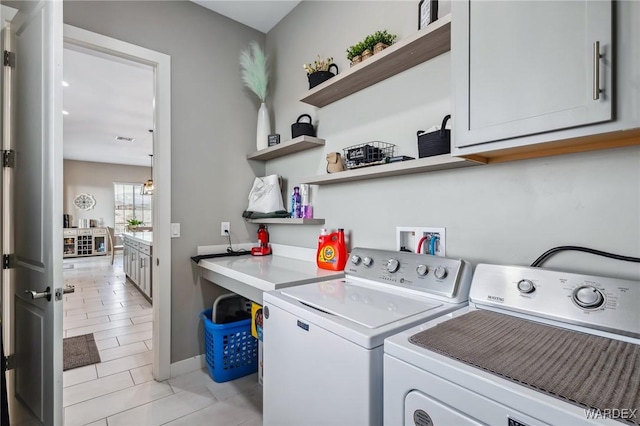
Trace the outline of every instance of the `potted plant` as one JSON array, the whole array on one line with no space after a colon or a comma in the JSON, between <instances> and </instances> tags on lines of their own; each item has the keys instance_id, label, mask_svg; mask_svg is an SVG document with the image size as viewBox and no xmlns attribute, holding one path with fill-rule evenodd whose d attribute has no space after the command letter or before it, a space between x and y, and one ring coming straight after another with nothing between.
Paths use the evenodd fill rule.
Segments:
<instances>
[{"instance_id":1,"label":"potted plant","mask_svg":"<svg viewBox=\"0 0 640 426\"><path fill-rule=\"evenodd\" d=\"M372 56L373 54L373 47L375 43L372 35L367 35L363 41L362 41L364 49L362 53L361 54L362 60L364 60Z\"/></svg>"},{"instance_id":2,"label":"potted plant","mask_svg":"<svg viewBox=\"0 0 640 426\"><path fill-rule=\"evenodd\" d=\"M374 54L378 53L395 42L397 36L389 33L385 29L366 36L364 40L351 46L347 49L347 57L351 62L352 66L357 63L368 58Z\"/></svg>"},{"instance_id":3,"label":"potted plant","mask_svg":"<svg viewBox=\"0 0 640 426\"><path fill-rule=\"evenodd\" d=\"M360 62L362 58L361 57L362 53L365 49L365 46L363 42L359 42L354 45L349 47L346 51L347 53L347 59L351 61L352 66Z\"/></svg>"},{"instance_id":4,"label":"potted plant","mask_svg":"<svg viewBox=\"0 0 640 426\"><path fill-rule=\"evenodd\" d=\"M384 49L384 48L388 47L394 43L397 37L396 35L388 33L386 29L382 31L378 31L370 36L370 40L371 48L374 54L378 53Z\"/></svg>"},{"instance_id":5,"label":"potted plant","mask_svg":"<svg viewBox=\"0 0 640 426\"><path fill-rule=\"evenodd\" d=\"M338 66L333 62L333 58L329 57L325 60L318 55L318 59L312 64L304 64L303 67L306 70L309 82L309 90L338 74ZM335 68L335 74L331 72L331 68Z\"/></svg>"},{"instance_id":6,"label":"potted plant","mask_svg":"<svg viewBox=\"0 0 640 426\"><path fill-rule=\"evenodd\" d=\"M128 226L127 227L129 231L136 231L138 226L139 226L144 224L143 221L137 220L135 217L128 220L127 221Z\"/></svg>"}]
</instances>

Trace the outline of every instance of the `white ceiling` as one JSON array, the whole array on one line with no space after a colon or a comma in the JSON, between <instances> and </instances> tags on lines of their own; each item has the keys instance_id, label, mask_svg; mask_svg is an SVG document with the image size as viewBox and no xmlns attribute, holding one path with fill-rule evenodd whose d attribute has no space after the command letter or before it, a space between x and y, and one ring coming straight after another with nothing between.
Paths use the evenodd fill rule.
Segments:
<instances>
[{"instance_id":1,"label":"white ceiling","mask_svg":"<svg viewBox=\"0 0 640 426\"><path fill-rule=\"evenodd\" d=\"M153 135L149 130L153 129L154 72L152 67L110 56L69 46L64 48L64 80L69 86L63 88L63 109L69 113L64 116L63 139L64 159L145 166L151 166L149 155L153 153ZM116 136L135 138L133 142L117 141Z\"/></svg>"},{"instance_id":2,"label":"white ceiling","mask_svg":"<svg viewBox=\"0 0 640 426\"><path fill-rule=\"evenodd\" d=\"M238 0L232 1L207 0L191 0L191 1L211 10L264 33L269 31L285 16L301 2L299 1L290 0L274 1L269 0L259 1Z\"/></svg>"},{"instance_id":3,"label":"white ceiling","mask_svg":"<svg viewBox=\"0 0 640 426\"><path fill-rule=\"evenodd\" d=\"M64 81L70 85L64 89L63 108L69 114L64 116L64 159L143 166L151 166L149 155L153 153L153 135L149 131L153 126L153 68L115 57L73 46L64 46ZM243 1L191 0L196 3L264 33L270 30L301 1L276 1ZM117 141L116 136L135 138L133 142Z\"/></svg>"}]
</instances>

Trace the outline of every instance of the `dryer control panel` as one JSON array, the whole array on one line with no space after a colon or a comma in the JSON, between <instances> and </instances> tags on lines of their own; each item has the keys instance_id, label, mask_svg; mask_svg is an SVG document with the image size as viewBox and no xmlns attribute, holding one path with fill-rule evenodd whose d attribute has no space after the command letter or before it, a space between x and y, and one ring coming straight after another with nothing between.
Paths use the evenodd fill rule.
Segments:
<instances>
[{"instance_id":1,"label":"dryer control panel","mask_svg":"<svg viewBox=\"0 0 640 426\"><path fill-rule=\"evenodd\" d=\"M527 314L638 338L640 334L640 311L637 306L640 299L640 281L627 280L570 273L533 267L527 267L480 264L475 269L470 296L470 301L478 305L484 305Z\"/></svg>"},{"instance_id":2,"label":"dryer control panel","mask_svg":"<svg viewBox=\"0 0 640 426\"><path fill-rule=\"evenodd\" d=\"M472 272L470 264L463 260L422 254L362 248L355 248L352 252L345 268L345 274L360 278L388 284L410 290L454 303L461 303L467 301Z\"/></svg>"}]
</instances>

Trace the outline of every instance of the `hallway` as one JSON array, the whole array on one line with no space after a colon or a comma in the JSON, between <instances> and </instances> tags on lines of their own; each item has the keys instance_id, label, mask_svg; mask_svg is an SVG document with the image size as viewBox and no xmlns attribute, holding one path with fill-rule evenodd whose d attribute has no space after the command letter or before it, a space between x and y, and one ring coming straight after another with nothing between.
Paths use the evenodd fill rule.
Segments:
<instances>
[{"instance_id":1,"label":"hallway","mask_svg":"<svg viewBox=\"0 0 640 426\"><path fill-rule=\"evenodd\" d=\"M102 362L64 372L63 381L63 398L65 425L198 425L262 425L262 389L255 374L231 382L219 384L210 379L207 370L199 370L162 382L154 381L152 375L153 348L152 341L152 306L125 277L122 267L122 257L119 253L111 266L108 256L64 259L64 285L75 285L75 293L66 295L64 303L64 338L93 332Z\"/></svg>"}]
</instances>

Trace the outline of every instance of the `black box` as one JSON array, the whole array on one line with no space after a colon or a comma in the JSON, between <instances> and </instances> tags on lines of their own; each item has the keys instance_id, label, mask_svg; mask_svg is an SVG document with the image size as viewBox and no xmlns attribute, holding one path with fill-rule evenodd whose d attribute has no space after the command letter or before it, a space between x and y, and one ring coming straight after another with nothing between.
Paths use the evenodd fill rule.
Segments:
<instances>
[{"instance_id":1,"label":"black box","mask_svg":"<svg viewBox=\"0 0 640 426\"><path fill-rule=\"evenodd\" d=\"M276 145L280 143L280 135L278 134L272 134L268 135L268 146L270 147Z\"/></svg>"},{"instance_id":2,"label":"black box","mask_svg":"<svg viewBox=\"0 0 640 426\"><path fill-rule=\"evenodd\" d=\"M419 131L417 133L418 153L420 158L428 157L437 155L446 154L451 152L451 131L445 128L447 122L452 116L448 115L444 117L442 124L441 129L437 131L426 133Z\"/></svg>"}]
</instances>

